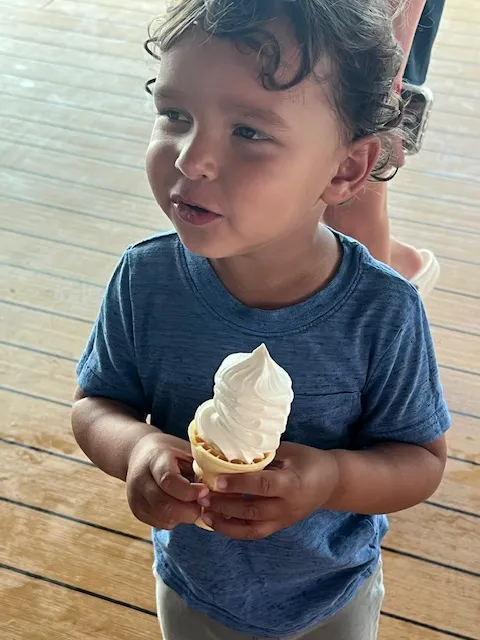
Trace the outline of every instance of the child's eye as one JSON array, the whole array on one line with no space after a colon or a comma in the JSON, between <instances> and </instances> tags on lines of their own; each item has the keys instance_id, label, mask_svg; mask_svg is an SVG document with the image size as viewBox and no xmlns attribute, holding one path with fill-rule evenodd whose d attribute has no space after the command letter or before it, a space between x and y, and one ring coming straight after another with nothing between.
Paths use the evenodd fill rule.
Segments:
<instances>
[{"instance_id":1,"label":"child's eye","mask_svg":"<svg viewBox=\"0 0 480 640\"><path fill-rule=\"evenodd\" d=\"M169 121L174 122L189 122L188 118L181 112L175 109L164 109L159 112L159 115L166 117Z\"/></svg>"},{"instance_id":2,"label":"child's eye","mask_svg":"<svg viewBox=\"0 0 480 640\"><path fill-rule=\"evenodd\" d=\"M253 128L246 126L237 126L234 130L233 135L244 139L256 141L259 140L268 140L269 138L264 134Z\"/></svg>"}]
</instances>

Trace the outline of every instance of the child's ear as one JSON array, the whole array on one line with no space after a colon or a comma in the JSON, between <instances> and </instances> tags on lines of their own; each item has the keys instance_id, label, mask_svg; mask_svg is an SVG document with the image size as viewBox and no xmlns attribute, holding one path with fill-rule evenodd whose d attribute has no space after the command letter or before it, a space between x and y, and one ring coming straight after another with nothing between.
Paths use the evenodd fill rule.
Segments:
<instances>
[{"instance_id":1,"label":"child's ear","mask_svg":"<svg viewBox=\"0 0 480 640\"><path fill-rule=\"evenodd\" d=\"M325 189L322 195L322 200L328 205L338 205L347 201L358 193L361 188L369 177L378 159L380 152L380 142L377 136L368 136L350 144L347 150L347 155L341 163L337 172Z\"/></svg>"}]
</instances>

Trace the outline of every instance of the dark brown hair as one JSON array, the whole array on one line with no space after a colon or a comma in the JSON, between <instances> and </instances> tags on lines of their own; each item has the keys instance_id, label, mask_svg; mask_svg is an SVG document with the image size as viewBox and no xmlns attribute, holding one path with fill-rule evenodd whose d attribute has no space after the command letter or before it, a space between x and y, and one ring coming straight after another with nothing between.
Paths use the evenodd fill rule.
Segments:
<instances>
[{"instance_id":1,"label":"dark brown hair","mask_svg":"<svg viewBox=\"0 0 480 640\"><path fill-rule=\"evenodd\" d=\"M319 82L328 80L334 107L347 140L352 141L374 134L379 136L382 143L382 153L372 173L372 179L383 180L391 178L398 166L392 142L394 135L401 135L400 129L403 113L403 103L394 91L394 81L401 64L402 52L393 35L392 15L388 0L169 0L164 16L152 23L145 48L154 57L160 59L162 52L170 49L191 27L198 26L208 34L231 40L239 49L258 52L261 65L260 81L267 90L283 91L295 86L312 73ZM277 77L281 62L281 45L269 27L274 19L286 19L291 27L299 50L299 63L294 77L284 84ZM328 75L321 78L316 73L320 62L327 60ZM147 82L147 91L153 81Z\"/></svg>"}]
</instances>

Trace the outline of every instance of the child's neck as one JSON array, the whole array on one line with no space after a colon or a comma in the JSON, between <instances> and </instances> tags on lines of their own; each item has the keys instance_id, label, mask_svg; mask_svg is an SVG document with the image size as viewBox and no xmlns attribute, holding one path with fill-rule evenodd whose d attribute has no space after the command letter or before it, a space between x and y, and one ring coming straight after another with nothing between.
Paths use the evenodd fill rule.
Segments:
<instances>
[{"instance_id":1,"label":"child's neck","mask_svg":"<svg viewBox=\"0 0 480 640\"><path fill-rule=\"evenodd\" d=\"M319 225L317 232L306 241L293 235L254 254L214 260L211 261L213 268L224 285L234 297L248 307L264 309L277 309L293 305L307 298L327 285L338 269L341 259L341 249L337 240L333 233L323 225Z\"/></svg>"}]
</instances>

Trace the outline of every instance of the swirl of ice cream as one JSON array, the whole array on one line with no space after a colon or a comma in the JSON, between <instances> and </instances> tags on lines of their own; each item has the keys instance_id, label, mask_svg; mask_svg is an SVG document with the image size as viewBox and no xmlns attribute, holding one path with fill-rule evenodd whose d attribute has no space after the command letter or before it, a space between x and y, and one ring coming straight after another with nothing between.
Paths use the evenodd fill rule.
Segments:
<instances>
[{"instance_id":1,"label":"swirl of ice cream","mask_svg":"<svg viewBox=\"0 0 480 640\"><path fill-rule=\"evenodd\" d=\"M224 455L229 461L240 460L246 463L251 463L278 448L281 436L285 430L293 399L292 382L289 374L272 359L265 345L263 343L251 353L236 353L229 356L223 361L215 375L214 397L200 406L197 411L195 419L199 435Z\"/></svg>"}]
</instances>

